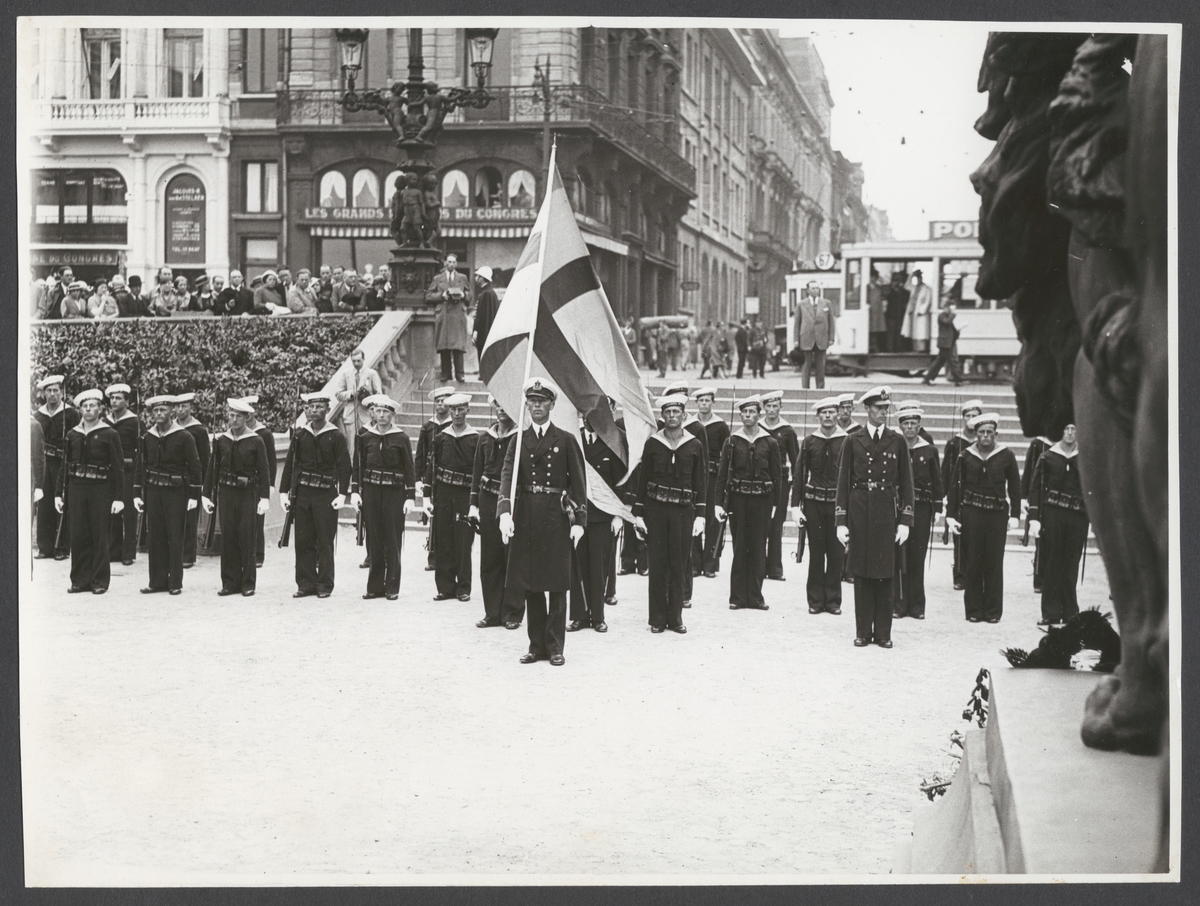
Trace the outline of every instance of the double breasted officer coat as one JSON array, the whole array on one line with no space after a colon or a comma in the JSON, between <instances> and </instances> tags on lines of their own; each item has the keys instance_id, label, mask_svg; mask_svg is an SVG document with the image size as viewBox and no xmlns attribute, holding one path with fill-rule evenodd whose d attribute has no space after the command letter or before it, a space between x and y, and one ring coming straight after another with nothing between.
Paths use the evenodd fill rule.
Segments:
<instances>
[{"instance_id":1,"label":"double breasted officer coat","mask_svg":"<svg viewBox=\"0 0 1200 906\"><path fill-rule=\"evenodd\" d=\"M898 523L912 527L914 507L913 479L909 451L903 436L884 426L878 440L873 439L868 428L849 436L843 445L839 471L835 515L836 525L850 528L849 571L852 575L867 578L892 579L895 569L895 534Z\"/></svg>"}]
</instances>

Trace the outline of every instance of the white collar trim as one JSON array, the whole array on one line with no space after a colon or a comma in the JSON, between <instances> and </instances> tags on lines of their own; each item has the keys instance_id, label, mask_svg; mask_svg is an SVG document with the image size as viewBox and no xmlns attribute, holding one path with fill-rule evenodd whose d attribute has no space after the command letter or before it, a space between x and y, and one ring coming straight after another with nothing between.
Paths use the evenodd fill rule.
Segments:
<instances>
[{"instance_id":1,"label":"white collar trim","mask_svg":"<svg viewBox=\"0 0 1200 906\"><path fill-rule=\"evenodd\" d=\"M765 430L772 431L786 426L791 427L790 423L785 419L781 417L775 425L769 426L765 424L765 420L760 421L759 426Z\"/></svg>"},{"instance_id":2,"label":"white collar trim","mask_svg":"<svg viewBox=\"0 0 1200 906\"><path fill-rule=\"evenodd\" d=\"M371 425L367 427L367 431L378 436L386 436L397 433L404 433L402 429L394 424L393 424L386 433L379 431L377 425Z\"/></svg>"},{"instance_id":3,"label":"white collar trim","mask_svg":"<svg viewBox=\"0 0 1200 906\"><path fill-rule=\"evenodd\" d=\"M38 408L38 412L42 413L51 418L64 412L68 409L68 405L64 402L62 402L57 410L53 413L48 410L44 404Z\"/></svg>"},{"instance_id":4,"label":"white collar trim","mask_svg":"<svg viewBox=\"0 0 1200 906\"><path fill-rule=\"evenodd\" d=\"M160 438L165 437L175 432L185 430L173 421L170 426L166 431L162 432L159 431L157 426L153 426L146 432Z\"/></svg>"},{"instance_id":5,"label":"white collar trim","mask_svg":"<svg viewBox=\"0 0 1200 906\"><path fill-rule=\"evenodd\" d=\"M492 424L486 429L486 433L496 439L504 439L511 436L516 433L516 428L515 424L504 434L499 434L496 429L496 425Z\"/></svg>"},{"instance_id":6,"label":"white collar trim","mask_svg":"<svg viewBox=\"0 0 1200 906\"><path fill-rule=\"evenodd\" d=\"M86 436L88 434L103 428L108 428L112 427L102 419L99 419L91 429L86 428L82 420L73 427L72 430Z\"/></svg>"},{"instance_id":7,"label":"white collar trim","mask_svg":"<svg viewBox=\"0 0 1200 906\"><path fill-rule=\"evenodd\" d=\"M811 436L826 440L830 440L839 437L848 436L848 432L835 423L835 428L834 433L830 435L826 435L818 428L812 432Z\"/></svg>"},{"instance_id":8,"label":"white collar trim","mask_svg":"<svg viewBox=\"0 0 1200 906\"><path fill-rule=\"evenodd\" d=\"M454 431L453 422L449 423L442 429L441 433L457 438L478 433L475 429L471 428L469 424L464 424L464 429L461 433Z\"/></svg>"},{"instance_id":9,"label":"white collar trim","mask_svg":"<svg viewBox=\"0 0 1200 906\"><path fill-rule=\"evenodd\" d=\"M302 429L306 430L315 437L320 435L329 431L335 431L339 430L330 423L327 420L319 431L313 431L311 424L305 424Z\"/></svg>"},{"instance_id":10,"label":"white collar trim","mask_svg":"<svg viewBox=\"0 0 1200 906\"><path fill-rule=\"evenodd\" d=\"M1069 452L1062 448L1061 443L1055 443L1050 449L1050 451L1057 453L1067 459L1073 458L1078 455L1078 445L1076 445L1075 449Z\"/></svg>"},{"instance_id":11,"label":"white collar trim","mask_svg":"<svg viewBox=\"0 0 1200 906\"><path fill-rule=\"evenodd\" d=\"M690 440L698 442L694 436L690 432L684 431L678 443L672 443L666 436L664 430L658 430L652 437L674 452Z\"/></svg>"},{"instance_id":12,"label":"white collar trim","mask_svg":"<svg viewBox=\"0 0 1200 906\"><path fill-rule=\"evenodd\" d=\"M750 438L745 432L745 428L739 428L731 434L734 437L740 437L752 444L759 439L765 436L770 438L770 433L760 426L759 431L755 438Z\"/></svg>"},{"instance_id":13,"label":"white collar trim","mask_svg":"<svg viewBox=\"0 0 1200 906\"><path fill-rule=\"evenodd\" d=\"M106 415L104 420L107 420L110 424L114 424L117 422L131 418L136 419L137 415L127 408L121 417L113 419L111 413Z\"/></svg>"},{"instance_id":14,"label":"white collar trim","mask_svg":"<svg viewBox=\"0 0 1200 906\"><path fill-rule=\"evenodd\" d=\"M993 449L992 452L985 457L979 450L976 444L973 443L966 451L971 453L984 462L1001 452L1008 449L1006 445L998 442Z\"/></svg>"}]
</instances>

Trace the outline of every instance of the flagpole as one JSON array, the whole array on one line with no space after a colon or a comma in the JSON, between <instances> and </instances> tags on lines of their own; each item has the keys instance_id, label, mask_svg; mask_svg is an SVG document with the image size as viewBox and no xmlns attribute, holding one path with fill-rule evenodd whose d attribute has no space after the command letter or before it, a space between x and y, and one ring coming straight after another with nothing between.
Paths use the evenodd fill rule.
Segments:
<instances>
[{"instance_id":1,"label":"flagpole","mask_svg":"<svg viewBox=\"0 0 1200 906\"><path fill-rule=\"evenodd\" d=\"M544 268L547 237L549 230L549 206L553 191L553 179L556 172L556 135L552 143L546 177L546 189L543 201L543 209L547 212L540 237L538 263L539 272L532 318L527 331L527 349L522 388L530 376L534 347L534 337L540 306L540 293L542 270ZM510 512L515 514L515 499L517 490L524 423L526 408L522 401L518 414L512 478L510 486Z\"/></svg>"}]
</instances>

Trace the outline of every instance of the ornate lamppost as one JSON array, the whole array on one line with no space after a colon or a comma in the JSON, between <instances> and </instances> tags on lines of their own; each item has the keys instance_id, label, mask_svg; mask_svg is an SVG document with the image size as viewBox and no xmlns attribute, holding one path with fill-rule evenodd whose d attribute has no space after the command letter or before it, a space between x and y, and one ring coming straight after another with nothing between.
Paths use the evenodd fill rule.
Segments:
<instances>
[{"instance_id":1,"label":"ornate lamppost","mask_svg":"<svg viewBox=\"0 0 1200 906\"><path fill-rule=\"evenodd\" d=\"M406 153L398 166L404 177L392 198L390 232L398 246L392 253L391 270L399 304L424 306L424 290L440 267L441 253L433 247L440 230L441 201L438 180L429 157L436 147L446 116L460 107L485 108L495 99L485 88L498 29L466 29L470 61L477 86L443 88L425 79L422 51L423 28L408 29L408 78L387 88L356 91L355 83L362 68L363 53L368 34L367 29L337 29L335 33L340 46L347 88L340 101L348 112L371 110L378 112L397 135L396 147Z\"/></svg>"}]
</instances>

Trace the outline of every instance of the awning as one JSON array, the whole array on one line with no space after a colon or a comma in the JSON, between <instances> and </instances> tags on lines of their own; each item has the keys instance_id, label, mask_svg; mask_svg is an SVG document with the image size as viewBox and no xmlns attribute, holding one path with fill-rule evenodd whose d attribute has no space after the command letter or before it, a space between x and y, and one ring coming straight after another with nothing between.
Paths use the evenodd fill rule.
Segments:
<instances>
[{"instance_id":1,"label":"awning","mask_svg":"<svg viewBox=\"0 0 1200 906\"><path fill-rule=\"evenodd\" d=\"M581 232L586 244L595 248L611 252L623 256L629 256L629 246L625 243L587 231L581 227Z\"/></svg>"},{"instance_id":2,"label":"awning","mask_svg":"<svg viewBox=\"0 0 1200 906\"><path fill-rule=\"evenodd\" d=\"M531 224L520 226L460 225L447 225L441 226L440 235L453 238L525 238L529 236L531 231Z\"/></svg>"},{"instance_id":3,"label":"awning","mask_svg":"<svg viewBox=\"0 0 1200 906\"><path fill-rule=\"evenodd\" d=\"M388 226L346 226L314 225L310 228L312 236L331 238L390 238L391 234Z\"/></svg>"}]
</instances>

